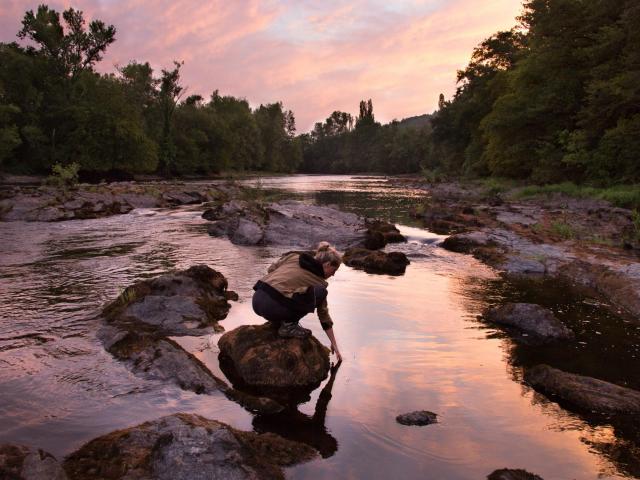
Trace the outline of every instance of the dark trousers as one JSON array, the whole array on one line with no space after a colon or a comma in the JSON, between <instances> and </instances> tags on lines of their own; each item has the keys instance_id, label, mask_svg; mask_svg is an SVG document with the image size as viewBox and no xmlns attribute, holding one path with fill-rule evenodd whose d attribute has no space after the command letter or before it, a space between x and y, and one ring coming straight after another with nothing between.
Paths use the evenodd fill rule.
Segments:
<instances>
[{"instance_id":1,"label":"dark trousers","mask_svg":"<svg viewBox=\"0 0 640 480\"><path fill-rule=\"evenodd\" d=\"M259 289L254 292L252 303L253 309L256 314L275 324L288 323L297 323L307 313L303 313L298 309L293 309L283 304L285 302L280 302L267 292ZM326 288L319 286L313 287L314 299L314 304L311 311L318 307L326 298L328 293Z\"/></svg>"}]
</instances>

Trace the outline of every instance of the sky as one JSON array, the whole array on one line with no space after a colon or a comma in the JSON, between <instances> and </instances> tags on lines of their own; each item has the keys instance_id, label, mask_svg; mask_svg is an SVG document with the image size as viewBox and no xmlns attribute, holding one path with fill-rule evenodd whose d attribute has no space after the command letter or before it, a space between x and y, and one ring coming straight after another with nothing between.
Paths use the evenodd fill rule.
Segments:
<instances>
[{"instance_id":1,"label":"sky","mask_svg":"<svg viewBox=\"0 0 640 480\"><path fill-rule=\"evenodd\" d=\"M71 6L83 11L87 20L99 19L116 27L116 42L110 46L97 70L107 73L132 61L149 62L159 76L161 68L171 69L173 60L183 61L182 82L187 88L187 95L200 94L207 100L216 88L220 94L246 98L252 106L280 101L294 112L299 133L310 130L315 122L325 120L335 109L357 115L360 100L372 99L376 119L382 123L432 112L436 109L440 92L450 99L455 91L456 71L465 67L475 46L493 33L512 28L521 9L521 0L354 0L349 2L333 0L232 1L202 0L55 0L48 1L0 0L0 42L15 41L25 12L45 3L60 12Z\"/></svg>"}]
</instances>

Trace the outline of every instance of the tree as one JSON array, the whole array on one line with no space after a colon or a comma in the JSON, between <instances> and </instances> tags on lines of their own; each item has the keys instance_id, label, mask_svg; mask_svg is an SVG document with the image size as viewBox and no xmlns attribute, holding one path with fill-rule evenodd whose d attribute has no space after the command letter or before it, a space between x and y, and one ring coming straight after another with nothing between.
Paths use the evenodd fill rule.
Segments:
<instances>
[{"instance_id":1,"label":"tree","mask_svg":"<svg viewBox=\"0 0 640 480\"><path fill-rule=\"evenodd\" d=\"M174 70L162 70L162 75L159 83L160 89L158 93L158 102L162 126L162 131L160 141L160 154L159 171L166 176L172 175L176 156L175 147L172 136L172 121L174 112L177 104L184 92L184 88L179 84L180 78L180 72L183 62L174 61Z\"/></svg>"},{"instance_id":2,"label":"tree","mask_svg":"<svg viewBox=\"0 0 640 480\"><path fill-rule=\"evenodd\" d=\"M113 25L106 26L101 20L95 20L90 23L87 31L82 11L69 8L63 12L63 18L67 26L67 33L61 24L59 13L45 5L40 5L35 13L31 10L27 11L22 21L22 28L18 34L19 39L27 38L40 46L40 53L54 60L59 67L61 72L66 75L76 76L79 72L92 69L95 63L99 62L108 45L114 42L116 30Z\"/></svg>"}]
</instances>

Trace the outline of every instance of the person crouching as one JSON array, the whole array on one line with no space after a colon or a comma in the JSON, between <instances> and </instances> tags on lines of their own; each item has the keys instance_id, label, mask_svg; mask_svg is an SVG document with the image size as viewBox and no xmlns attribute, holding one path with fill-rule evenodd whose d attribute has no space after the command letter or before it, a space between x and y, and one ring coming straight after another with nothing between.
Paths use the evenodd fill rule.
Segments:
<instances>
[{"instance_id":1,"label":"person crouching","mask_svg":"<svg viewBox=\"0 0 640 480\"><path fill-rule=\"evenodd\" d=\"M268 273L255 284L252 305L255 313L278 327L278 335L283 338L304 338L310 335L311 331L300 326L298 322L303 316L316 310L322 327L331 343L331 352L336 354L338 361L342 360L333 331L333 322L329 314L327 300L327 279L334 275L342 262L340 254L327 242L320 242L314 256L307 253L290 252L268 268Z\"/></svg>"}]
</instances>

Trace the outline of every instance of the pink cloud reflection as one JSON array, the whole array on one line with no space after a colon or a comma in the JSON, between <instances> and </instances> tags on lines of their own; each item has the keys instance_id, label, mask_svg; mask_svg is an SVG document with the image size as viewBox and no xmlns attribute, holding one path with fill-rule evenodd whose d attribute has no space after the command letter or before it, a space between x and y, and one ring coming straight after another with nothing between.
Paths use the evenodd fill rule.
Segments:
<instances>
[{"instance_id":1,"label":"pink cloud reflection","mask_svg":"<svg viewBox=\"0 0 640 480\"><path fill-rule=\"evenodd\" d=\"M190 93L199 93L207 98L215 88L224 93L247 98L253 106L279 100L295 112L299 131L305 131L337 109L356 113L360 99L372 98L377 119L383 122L434 111L439 93L449 96L455 91L455 72L468 62L473 47L492 33L513 27L521 6L518 0L432 0L391 2L357 0L348 3L333 1L312 4L289 1L198 2L187 0L55 0L47 3L59 11L71 6L84 11L87 19L98 18L115 25L118 31L116 43L112 45L100 66L101 71L108 72L133 60L150 62L156 70L172 67L172 60L184 60L183 80ZM0 41L13 41L25 10L37 8L37 4L18 0L4 0L0 6Z\"/></svg>"}]
</instances>

